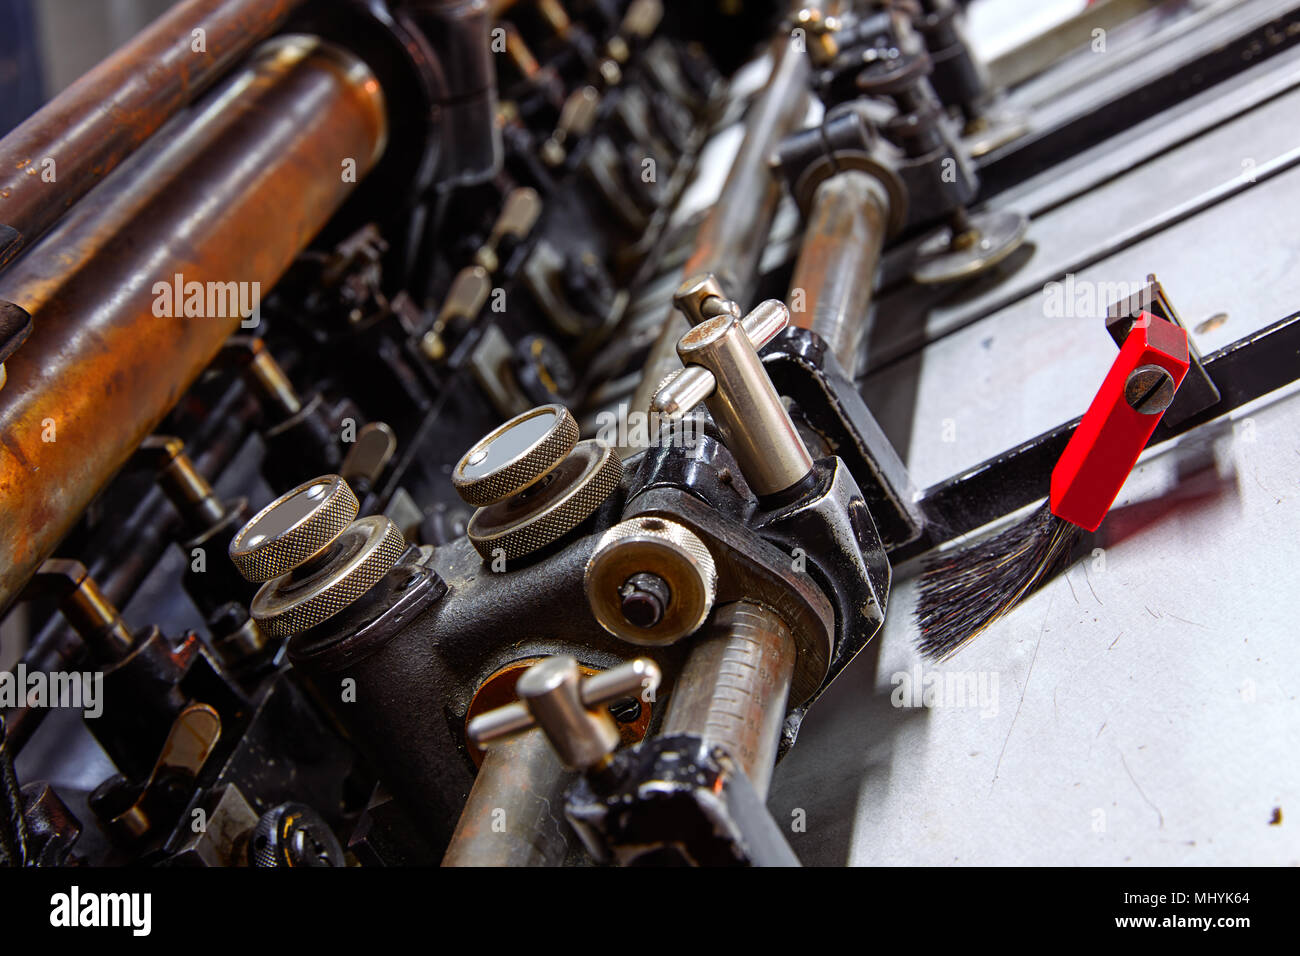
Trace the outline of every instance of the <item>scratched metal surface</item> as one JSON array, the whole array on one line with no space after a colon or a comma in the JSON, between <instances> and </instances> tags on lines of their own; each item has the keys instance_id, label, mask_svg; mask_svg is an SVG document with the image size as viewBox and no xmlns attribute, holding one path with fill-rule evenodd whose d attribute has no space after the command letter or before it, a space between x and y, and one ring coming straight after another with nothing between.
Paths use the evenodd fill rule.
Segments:
<instances>
[{"instance_id":1,"label":"scratched metal surface","mask_svg":"<svg viewBox=\"0 0 1300 956\"><path fill-rule=\"evenodd\" d=\"M914 703L898 674L916 675L913 580L897 585L882 636L842 676L809 716L798 744L778 770L769 804L779 821L794 821L796 807L805 811L807 829L791 838L805 864L1300 864L1300 762L1295 759L1300 733L1300 650L1294 613L1300 594L1297 475L1300 464L1300 396L1293 394L1244 408L1235 421L1212 424L1142 462L1096 538L1105 560L1088 559L998 623L946 664L923 666L921 677L983 679L984 698L967 707L946 693L932 707L896 706L891 697Z\"/></svg>"},{"instance_id":2,"label":"scratched metal surface","mask_svg":"<svg viewBox=\"0 0 1300 956\"><path fill-rule=\"evenodd\" d=\"M777 770L769 805L779 821L792 825L791 842L805 864L1034 864L1139 865L1300 864L1300 644L1294 609L1300 596L1300 391L1277 393L1145 456L1092 544L1099 549L942 665L923 665L913 649L914 565L899 568L886 627L810 713L796 748ZM865 389L923 487L1082 412L1115 353L1097 318L1045 319L1041 288L973 317L973 323L867 378ZM1195 336L1207 352L1300 308L1300 244L1292 212L1300 201L1300 172L1282 172L1078 270L1085 281L1134 281L1155 270L1192 326L1222 311L1227 319ZM1045 213L1028 234L1039 242L1033 269L1045 275L1103 237L1107 223L1123 229L1133 209L1145 219L1239 174L1242 158L1282 156L1295 146L1295 96L1283 96L1192 139ZM1016 206L1034 209L1034 190L1020 190ZM1049 176L1035 188L1060 191Z\"/></svg>"}]
</instances>

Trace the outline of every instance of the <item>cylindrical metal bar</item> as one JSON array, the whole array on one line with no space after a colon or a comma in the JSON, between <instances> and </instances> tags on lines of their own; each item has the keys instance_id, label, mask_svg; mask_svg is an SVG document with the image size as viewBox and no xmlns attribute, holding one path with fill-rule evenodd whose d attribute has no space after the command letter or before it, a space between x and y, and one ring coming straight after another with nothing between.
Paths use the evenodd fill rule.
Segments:
<instances>
[{"instance_id":1,"label":"cylindrical metal bar","mask_svg":"<svg viewBox=\"0 0 1300 956\"><path fill-rule=\"evenodd\" d=\"M694 251L683 270L683 276L714 272L728 296L745 307L782 193L782 183L773 173L769 162L780 140L799 125L807 113L810 66L807 56L793 45L789 36L783 33L772 43L773 69L769 79L748 113L744 138L718 198L696 236ZM674 310L669 310L660 334L647 359L642 378L633 400L634 409L646 410L657 386L680 365L675 348L688 323Z\"/></svg>"},{"instance_id":2,"label":"cylindrical metal bar","mask_svg":"<svg viewBox=\"0 0 1300 956\"><path fill-rule=\"evenodd\" d=\"M677 348L684 363L701 365L712 373L716 384L706 403L714 420L723 433L726 444L736 458L748 485L760 496L782 492L804 479L812 468L812 460L740 321L726 314L696 326L682 338Z\"/></svg>"},{"instance_id":3,"label":"cylindrical metal bar","mask_svg":"<svg viewBox=\"0 0 1300 956\"><path fill-rule=\"evenodd\" d=\"M738 762L761 797L767 794L779 744L796 658L795 642L789 629L777 615L763 606L742 600L719 608L708 631L698 638L673 689L664 725L663 734L693 734L723 747Z\"/></svg>"},{"instance_id":4,"label":"cylindrical metal bar","mask_svg":"<svg viewBox=\"0 0 1300 956\"><path fill-rule=\"evenodd\" d=\"M569 846L569 830L562 816L565 789L572 778L540 728L497 741L490 746L475 781L443 861L443 866L557 866L564 862Z\"/></svg>"},{"instance_id":5,"label":"cylindrical metal bar","mask_svg":"<svg viewBox=\"0 0 1300 956\"><path fill-rule=\"evenodd\" d=\"M115 607L111 603L82 566L80 579L61 604L62 613L91 646L96 656L102 661L117 661L127 656L133 645L133 636Z\"/></svg>"},{"instance_id":6,"label":"cylindrical metal bar","mask_svg":"<svg viewBox=\"0 0 1300 956\"><path fill-rule=\"evenodd\" d=\"M181 532L179 515L167 506L166 494L155 484L137 503L90 559L88 572L109 603L124 608L175 536ZM233 459L244 442L259 408L242 380L235 380L214 406L193 438L197 471L215 480ZM87 657L83 640L61 614L55 614L35 637L23 658L29 671L75 668ZM52 709L22 705L6 713L13 752L19 752Z\"/></svg>"},{"instance_id":7,"label":"cylindrical metal bar","mask_svg":"<svg viewBox=\"0 0 1300 956\"><path fill-rule=\"evenodd\" d=\"M248 373L260 392L275 409L274 420L285 419L297 414L302 410L302 402L288 377L266 347L263 339L257 338L250 344L251 354L247 368Z\"/></svg>"},{"instance_id":8,"label":"cylindrical metal bar","mask_svg":"<svg viewBox=\"0 0 1300 956\"><path fill-rule=\"evenodd\" d=\"M57 228L0 276L0 294L33 314L36 331L8 363L10 379L0 398L0 606L5 606L96 494L208 363L244 316L231 297L255 301L285 270L354 188L341 173L347 159L365 174L381 155L387 133L383 97L374 75L355 57L310 37L285 37L274 41L195 108L193 118L151 141L81 203ZM194 289L207 306L190 308ZM176 283L186 292L172 296Z\"/></svg>"},{"instance_id":9,"label":"cylindrical metal bar","mask_svg":"<svg viewBox=\"0 0 1300 956\"><path fill-rule=\"evenodd\" d=\"M226 518L225 506L210 484L198 471L194 462L184 453L184 440L175 436L155 435L144 440L140 450L147 453L158 472L159 482L172 504L195 531L206 531Z\"/></svg>"},{"instance_id":10,"label":"cylindrical metal bar","mask_svg":"<svg viewBox=\"0 0 1300 956\"><path fill-rule=\"evenodd\" d=\"M62 214L133 152L172 115L192 101L257 42L271 34L303 0L187 0L174 6L146 29L48 103L0 141L0 221L22 233L22 248L30 247Z\"/></svg>"},{"instance_id":11,"label":"cylindrical metal bar","mask_svg":"<svg viewBox=\"0 0 1300 956\"><path fill-rule=\"evenodd\" d=\"M878 269L887 232L890 207L888 195L878 180L866 172L849 170L828 178L816 191L790 284L791 324L811 330L823 339L851 378L861 362L861 346L868 329L868 318Z\"/></svg>"}]
</instances>

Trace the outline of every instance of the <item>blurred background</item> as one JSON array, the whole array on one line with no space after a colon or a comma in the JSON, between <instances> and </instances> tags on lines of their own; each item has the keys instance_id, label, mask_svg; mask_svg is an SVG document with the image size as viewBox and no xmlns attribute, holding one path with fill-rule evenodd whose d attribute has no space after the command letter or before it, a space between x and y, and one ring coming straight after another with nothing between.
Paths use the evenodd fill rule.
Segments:
<instances>
[{"instance_id":1,"label":"blurred background","mask_svg":"<svg viewBox=\"0 0 1300 956\"><path fill-rule=\"evenodd\" d=\"M168 8L176 0L0 0L0 135L9 131L49 98L61 91ZM976 0L970 5L968 25L973 43L989 59L1086 6L1088 0Z\"/></svg>"}]
</instances>

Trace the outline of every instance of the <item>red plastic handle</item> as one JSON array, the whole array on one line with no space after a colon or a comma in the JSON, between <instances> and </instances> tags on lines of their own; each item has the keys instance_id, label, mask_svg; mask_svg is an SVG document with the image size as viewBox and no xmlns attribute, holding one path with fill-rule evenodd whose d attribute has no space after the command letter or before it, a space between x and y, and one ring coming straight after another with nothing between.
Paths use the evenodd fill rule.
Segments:
<instances>
[{"instance_id":1,"label":"red plastic handle","mask_svg":"<svg viewBox=\"0 0 1300 956\"><path fill-rule=\"evenodd\" d=\"M1156 365L1172 375L1175 389L1180 385L1190 365L1186 330L1143 311L1133 325L1118 356L1053 471L1050 500L1052 513L1088 531L1095 531L1107 513L1162 416L1164 411L1148 414L1133 409L1124 394L1130 375L1141 366Z\"/></svg>"}]
</instances>

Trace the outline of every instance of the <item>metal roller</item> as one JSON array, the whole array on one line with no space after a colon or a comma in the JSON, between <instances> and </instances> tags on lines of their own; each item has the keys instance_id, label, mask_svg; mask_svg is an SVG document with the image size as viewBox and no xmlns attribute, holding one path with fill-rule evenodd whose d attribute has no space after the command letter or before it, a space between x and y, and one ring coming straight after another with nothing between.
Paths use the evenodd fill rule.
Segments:
<instances>
[{"instance_id":1,"label":"metal roller","mask_svg":"<svg viewBox=\"0 0 1300 956\"><path fill-rule=\"evenodd\" d=\"M22 305L34 318L35 332L7 363L9 382L0 395L0 607L7 604L144 437L148 435L241 322L240 310L227 307L223 316L159 318L157 289L182 275L184 283L246 283L267 291L355 187L339 174L343 161L354 159L359 177L373 167L386 145L387 123L382 92L373 74L356 57L308 36L273 40L199 105L186 125L153 140L82 201L55 229L0 276L0 297Z\"/></svg>"}]
</instances>

